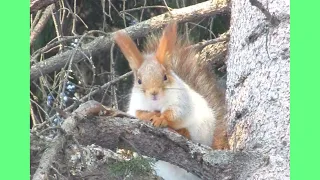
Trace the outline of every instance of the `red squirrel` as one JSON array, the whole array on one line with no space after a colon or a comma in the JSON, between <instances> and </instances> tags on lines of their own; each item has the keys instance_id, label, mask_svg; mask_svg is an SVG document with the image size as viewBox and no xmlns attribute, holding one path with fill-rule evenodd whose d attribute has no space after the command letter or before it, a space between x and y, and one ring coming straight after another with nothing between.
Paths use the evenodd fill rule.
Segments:
<instances>
[{"instance_id":1,"label":"red squirrel","mask_svg":"<svg viewBox=\"0 0 320 180\"><path fill-rule=\"evenodd\" d=\"M215 149L229 149L226 130L225 113L224 94L219 88L214 74L209 71L205 63L201 63L197 61L197 52L190 47L190 45L186 39L178 36L177 31L177 22L172 22L164 28L163 33L158 35L152 35L148 38L141 53L134 42L124 30L119 31L114 34L114 39L116 43L120 48L134 73L134 83L129 104L128 113L142 120L150 121L155 127L168 127L173 129L182 135L194 142L204 144Z\"/></svg>"}]
</instances>

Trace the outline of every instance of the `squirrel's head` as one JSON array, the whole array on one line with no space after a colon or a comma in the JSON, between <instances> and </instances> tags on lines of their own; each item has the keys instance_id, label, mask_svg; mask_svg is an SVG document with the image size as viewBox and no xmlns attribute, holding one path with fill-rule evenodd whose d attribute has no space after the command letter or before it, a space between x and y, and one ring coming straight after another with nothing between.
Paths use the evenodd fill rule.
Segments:
<instances>
[{"instance_id":1,"label":"squirrel's head","mask_svg":"<svg viewBox=\"0 0 320 180\"><path fill-rule=\"evenodd\" d=\"M156 50L152 53L146 53L142 54L138 49L136 45L130 37L123 31L118 31L114 37L115 41L128 61L131 69L133 70L135 78L135 87L141 89L149 99L156 100L161 99L165 92L165 90L169 85L173 83L174 79L171 73L170 62L173 49L177 39L177 23L170 23L164 30L160 39Z\"/></svg>"}]
</instances>

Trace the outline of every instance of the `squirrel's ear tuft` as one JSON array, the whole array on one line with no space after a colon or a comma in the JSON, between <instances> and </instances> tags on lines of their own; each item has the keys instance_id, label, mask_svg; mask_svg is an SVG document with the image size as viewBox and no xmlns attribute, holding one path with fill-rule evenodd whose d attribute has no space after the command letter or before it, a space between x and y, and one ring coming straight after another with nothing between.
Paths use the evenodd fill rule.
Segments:
<instances>
[{"instance_id":1,"label":"squirrel's ear tuft","mask_svg":"<svg viewBox=\"0 0 320 180\"><path fill-rule=\"evenodd\" d=\"M177 38L177 23L175 22L171 22L164 30L161 38L160 39L157 51L156 52L156 57L158 61L162 64L164 64L167 58L167 57L171 55L175 45Z\"/></svg>"},{"instance_id":2,"label":"squirrel's ear tuft","mask_svg":"<svg viewBox=\"0 0 320 180\"><path fill-rule=\"evenodd\" d=\"M141 53L138 49L136 45L133 40L129 37L129 35L122 30L120 30L114 34L114 39L116 43L120 48L126 59L128 60L130 68L133 70L137 70L141 65L143 61L143 58Z\"/></svg>"}]
</instances>

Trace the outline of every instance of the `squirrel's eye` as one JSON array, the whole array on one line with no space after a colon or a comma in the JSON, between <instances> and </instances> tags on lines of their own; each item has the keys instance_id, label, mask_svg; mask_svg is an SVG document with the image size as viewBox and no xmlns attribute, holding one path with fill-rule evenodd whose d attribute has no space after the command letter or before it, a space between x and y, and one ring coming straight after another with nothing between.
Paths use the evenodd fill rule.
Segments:
<instances>
[{"instance_id":1,"label":"squirrel's eye","mask_svg":"<svg viewBox=\"0 0 320 180\"><path fill-rule=\"evenodd\" d=\"M142 83L140 79L138 79L138 84L141 84Z\"/></svg>"},{"instance_id":2,"label":"squirrel's eye","mask_svg":"<svg viewBox=\"0 0 320 180\"><path fill-rule=\"evenodd\" d=\"M165 74L164 76L164 81L168 80L167 79L167 76Z\"/></svg>"}]
</instances>

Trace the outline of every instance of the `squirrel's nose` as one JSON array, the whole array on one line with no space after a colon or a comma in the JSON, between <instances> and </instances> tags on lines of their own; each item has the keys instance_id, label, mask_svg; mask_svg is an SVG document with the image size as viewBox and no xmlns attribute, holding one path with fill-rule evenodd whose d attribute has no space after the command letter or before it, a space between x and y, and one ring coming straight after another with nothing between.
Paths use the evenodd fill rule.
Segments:
<instances>
[{"instance_id":1,"label":"squirrel's nose","mask_svg":"<svg viewBox=\"0 0 320 180\"><path fill-rule=\"evenodd\" d=\"M158 98L158 91L153 91L150 93L152 97L152 100L157 100Z\"/></svg>"}]
</instances>

